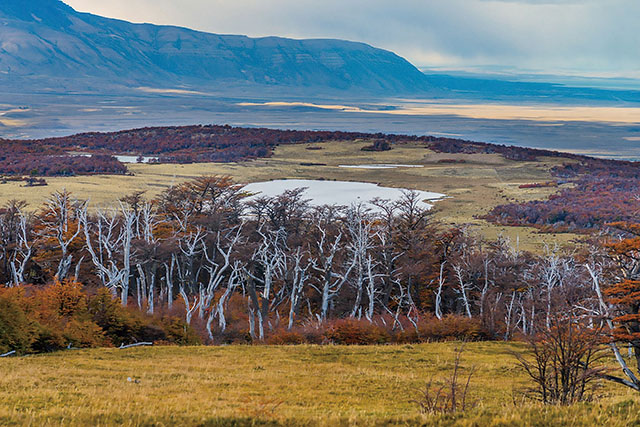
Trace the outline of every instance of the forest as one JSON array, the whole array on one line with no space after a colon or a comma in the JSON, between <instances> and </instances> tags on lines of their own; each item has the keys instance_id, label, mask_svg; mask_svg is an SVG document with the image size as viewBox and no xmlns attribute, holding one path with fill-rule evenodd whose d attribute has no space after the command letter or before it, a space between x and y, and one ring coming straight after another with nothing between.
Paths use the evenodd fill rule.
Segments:
<instances>
[{"instance_id":1,"label":"forest","mask_svg":"<svg viewBox=\"0 0 640 427\"><path fill-rule=\"evenodd\" d=\"M247 192L228 177L210 176L173 186L150 202L140 192L126 197L110 209L96 210L67 192L55 193L39 211L29 215L20 201L11 202L0 211L0 272L2 303L24 315L0 317L0 350L34 351L100 343L118 344L149 340L221 342L337 342L341 343L412 342L446 338L495 339L529 336L550 325L555 315L570 312L578 319L602 316L602 304L624 310L605 300L600 301L593 288L636 279L640 265L640 241L629 223L613 224L617 233L589 240L579 251L566 252L551 246L541 255L523 252L505 238L487 242L463 227L447 227L432 220L432 212L422 207L416 192L407 191L399 203L377 199L375 211L362 205L312 207L301 189L288 191L277 197L257 197L247 201ZM6 326L22 318L24 326ZM96 337L86 337L87 331L96 331Z\"/></svg>"}]
</instances>

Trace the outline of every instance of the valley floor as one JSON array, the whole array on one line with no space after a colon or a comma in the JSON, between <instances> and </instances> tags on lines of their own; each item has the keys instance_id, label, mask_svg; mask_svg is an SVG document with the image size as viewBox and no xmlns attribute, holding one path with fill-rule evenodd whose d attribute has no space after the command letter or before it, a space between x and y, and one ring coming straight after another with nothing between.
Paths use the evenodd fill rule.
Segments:
<instances>
[{"instance_id":1,"label":"valley floor","mask_svg":"<svg viewBox=\"0 0 640 427\"><path fill-rule=\"evenodd\" d=\"M327 143L286 145L277 147L272 157L237 163L151 164L127 164L132 175L101 175L66 177L47 177L48 186L26 188L22 182L10 182L0 185L0 205L14 199L27 201L30 209L38 209L53 192L65 189L72 192L75 197L89 200L92 207L112 205L120 198L136 191L145 191L145 197L153 198L170 186L204 175L229 175L237 182L244 184L279 179L320 179L376 183L386 187L407 188L444 194L448 197L436 203L436 219L447 225L468 225L491 240L502 234L507 236L523 250L542 252L546 244L566 244L579 237L573 234L541 234L534 228L494 225L480 218L496 206L510 202L545 199L559 188L520 188L520 185L549 181L554 179L548 170L568 160L560 158L541 158L536 161L510 161L497 154L454 154L433 152L422 145L409 143L396 146L391 151L379 152L360 151L371 141L332 141ZM340 165L407 164L420 167L404 167L384 169L341 168Z\"/></svg>"},{"instance_id":2,"label":"valley floor","mask_svg":"<svg viewBox=\"0 0 640 427\"><path fill-rule=\"evenodd\" d=\"M522 401L520 390L528 384L511 352L525 350L520 344L496 342L467 343L462 358L463 375L475 367L470 389L470 399L476 403L475 408L455 415L421 415L411 400L418 397L416 390L431 378L437 380L448 375L453 365L456 343L385 346L268 346L160 347L150 348L74 350L45 355L0 359L0 425L368 425L599 425L620 426L640 423L640 398L630 391L607 385L594 402L565 407L543 407L535 403Z\"/></svg>"}]
</instances>

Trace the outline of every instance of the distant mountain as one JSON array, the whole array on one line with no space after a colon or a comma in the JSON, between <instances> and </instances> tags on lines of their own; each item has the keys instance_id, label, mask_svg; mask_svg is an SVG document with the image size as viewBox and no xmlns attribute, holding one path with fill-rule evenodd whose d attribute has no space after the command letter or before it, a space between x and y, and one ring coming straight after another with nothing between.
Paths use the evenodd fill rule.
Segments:
<instances>
[{"instance_id":1,"label":"distant mountain","mask_svg":"<svg viewBox=\"0 0 640 427\"><path fill-rule=\"evenodd\" d=\"M181 85L197 85L210 87L234 85L361 91L369 93L419 93L429 89L428 79L417 68L396 54L364 44L339 40L297 40L274 37L250 38L245 36L209 34L178 27L131 23L78 12L59 0L0 0L0 79L14 79L22 85L37 81L40 86L71 85L80 81L88 81L99 86L100 82L130 86L177 87Z\"/></svg>"}]
</instances>

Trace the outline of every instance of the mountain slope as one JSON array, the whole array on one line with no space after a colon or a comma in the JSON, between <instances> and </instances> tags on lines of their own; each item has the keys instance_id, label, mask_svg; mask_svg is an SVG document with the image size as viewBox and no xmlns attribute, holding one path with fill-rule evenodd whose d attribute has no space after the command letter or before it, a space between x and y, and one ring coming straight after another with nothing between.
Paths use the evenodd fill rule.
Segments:
<instances>
[{"instance_id":1,"label":"mountain slope","mask_svg":"<svg viewBox=\"0 0 640 427\"><path fill-rule=\"evenodd\" d=\"M242 84L349 90L409 93L428 89L427 77L407 61L393 53L364 44L337 40L295 40L275 37L251 38L243 36L210 34L177 27L137 24L77 12L58 0L0 0L0 73L5 77L22 77L62 79L91 77L128 85L152 85L171 88L181 84L194 84L210 86L225 84Z\"/></svg>"}]
</instances>

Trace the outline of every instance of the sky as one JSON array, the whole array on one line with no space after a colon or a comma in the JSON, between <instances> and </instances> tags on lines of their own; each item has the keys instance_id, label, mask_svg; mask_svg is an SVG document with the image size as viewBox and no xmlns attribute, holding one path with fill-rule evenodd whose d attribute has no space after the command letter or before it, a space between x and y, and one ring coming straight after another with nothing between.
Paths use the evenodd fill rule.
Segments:
<instances>
[{"instance_id":1,"label":"sky","mask_svg":"<svg viewBox=\"0 0 640 427\"><path fill-rule=\"evenodd\" d=\"M640 78L640 0L321 0L63 0L77 10L130 21L177 25L214 33L241 34L256 37L273 35L297 38L337 38L364 42L396 52L421 68L452 70L507 72L511 71L591 76Z\"/></svg>"}]
</instances>

